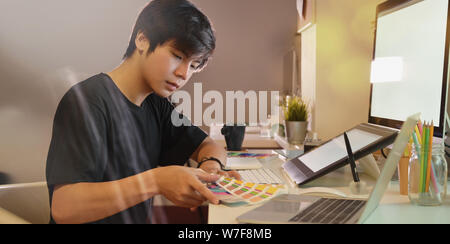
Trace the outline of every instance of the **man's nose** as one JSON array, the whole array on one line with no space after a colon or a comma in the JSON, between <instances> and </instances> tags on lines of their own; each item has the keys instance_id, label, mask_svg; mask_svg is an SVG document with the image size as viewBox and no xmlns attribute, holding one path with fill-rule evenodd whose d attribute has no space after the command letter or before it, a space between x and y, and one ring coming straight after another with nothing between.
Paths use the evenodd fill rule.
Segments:
<instances>
[{"instance_id":1,"label":"man's nose","mask_svg":"<svg viewBox=\"0 0 450 244\"><path fill-rule=\"evenodd\" d=\"M184 62L180 64L175 71L175 75L180 78L184 80L187 80L187 78L189 70L189 63L185 62Z\"/></svg>"}]
</instances>

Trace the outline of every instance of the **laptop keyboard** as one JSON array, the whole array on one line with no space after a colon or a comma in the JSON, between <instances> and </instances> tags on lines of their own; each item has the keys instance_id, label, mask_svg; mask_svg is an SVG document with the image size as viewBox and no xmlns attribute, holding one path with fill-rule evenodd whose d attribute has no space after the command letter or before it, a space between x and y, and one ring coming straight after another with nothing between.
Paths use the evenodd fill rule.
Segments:
<instances>
[{"instance_id":1,"label":"laptop keyboard","mask_svg":"<svg viewBox=\"0 0 450 244\"><path fill-rule=\"evenodd\" d=\"M322 198L315 202L303 211L289 220L290 222L312 223L317 224L343 224L350 220L361 208L365 205L366 201L356 200L332 199Z\"/></svg>"},{"instance_id":2,"label":"laptop keyboard","mask_svg":"<svg viewBox=\"0 0 450 244\"><path fill-rule=\"evenodd\" d=\"M258 183L267 184L284 184L283 180L278 177L275 172L271 169L267 168L259 168L261 169L247 170L239 170L238 172L241 176L242 180L246 182Z\"/></svg>"}]
</instances>

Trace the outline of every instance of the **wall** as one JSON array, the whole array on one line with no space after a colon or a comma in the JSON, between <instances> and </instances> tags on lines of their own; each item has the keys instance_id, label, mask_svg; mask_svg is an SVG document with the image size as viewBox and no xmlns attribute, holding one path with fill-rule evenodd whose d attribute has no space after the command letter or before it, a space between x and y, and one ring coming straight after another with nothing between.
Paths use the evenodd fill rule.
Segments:
<instances>
[{"instance_id":1,"label":"wall","mask_svg":"<svg viewBox=\"0 0 450 244\"><path fill-rule=\"evenodd\" d=\"M287 90L286 85L292 86L292 64L289 60L288 54L295 46L295 38L297 13L295 7L295 0L285 0L281 1L273 0L192 0L206 13L213 23L216 32L217 46L214 56L205 70L198 74L194 75L184 89L193 95L193 84L201 81L204 93L209 90L218 90L225 97L225 91L281 91ZM204 110L210 105L205 103L202 110ZM198 111L192 110L192 115ZM248 106L246 110L248 120ZM226 111L224 107L224 120ZM207 129L204 125L202 128Z\"/></svg>"},{"instance_id":2,"label":"wall","mask_svg":"<svg viewBox=\"0 0 450 244\"><path fill-rule=\"evenodd\" d=\"M51 0L29 1L1 0L0 5L0 171L8 174L12 183L38 181L45 180L45 165L51 134L52 120L59 100L70 86L94 74L110 71L119 64L128 43L129 36L138 13L148 0L125 1L121 0L87 0L69 1ZM283 57L292 46L296 23L295 0L193 0L211 18L217 33L217 49L213 60L204 72L193 77L186 89L192 92L193 82L203 82L203 91L212 89L221 91L230 90L283 90Z\"/></svg>"},{"instance_id":3,"label":"wall","mask_svg":"<svg viewBox=\"0 0 450 244\"><path fill-rule=\"evenodd\" d=\"M316 22L314 26L302 33L302 55L308 59L302 61L302 96L313 100L313 114L312 129L317 132L320 138L327 140L356 125L368 121L370 93L370 67L372 58L374 25L376 13L376 5L382 2L381 0L362 1L358 0L316 0Z\"/></svg>"},{"instance_id":4,"label":"wall","mask_svg":"<svg viewBox=\"0 0 450 244\"><path fill-rule=\"evenodd\" d=\"M127 45L132 26L140 9L147 1L97 0L64 1L52 0L28 1L2 0L0 4L0 81L0 171L8 174L12 183L45 180L45 163L50 140L53 116L60 98L70 86L94 74L112 69L120 62Z\"/></svg>"},{"instance_id":5,"label":"wall","mask_svg":"<svg viewBox=\"0 0 450 244\"><path fill-rule=\"evenodd\" d=\"M309 128L308 130L313 131L318 131L315 124L316 120L316 87L316 78L317 74L316 69L317 50L316 37L317 25L313 25L301 33L301 66L300 70L301 82L301 93L302 97L310 106L310 114L311 112Z\"/></svg>"}]
</instances>

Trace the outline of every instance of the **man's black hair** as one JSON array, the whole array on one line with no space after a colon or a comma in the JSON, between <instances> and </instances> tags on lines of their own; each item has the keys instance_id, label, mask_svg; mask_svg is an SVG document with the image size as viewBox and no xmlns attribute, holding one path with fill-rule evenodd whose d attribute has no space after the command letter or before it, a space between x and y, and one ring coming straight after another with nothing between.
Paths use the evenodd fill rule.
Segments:
<instances>
[{"instance_id":1,"label":"man's black hair","mask_svg":"<svg viewBox=\"0 0 450 244\"><path fill-rule=\"evenodd\" d=\"M130 58L136 49L135 40L140 31L146 36L150 43L148 54L154 51L157 46L162 45L169 41L174 41L174 47L182 52L188 57L199 54L201 62L198 68L202 68L205 65L215 49L215 36L208 18L191 3L186 0L152 0L141 12L138 17L131 36L129 44L123 59Z\"/></svg>"}]
</instances>

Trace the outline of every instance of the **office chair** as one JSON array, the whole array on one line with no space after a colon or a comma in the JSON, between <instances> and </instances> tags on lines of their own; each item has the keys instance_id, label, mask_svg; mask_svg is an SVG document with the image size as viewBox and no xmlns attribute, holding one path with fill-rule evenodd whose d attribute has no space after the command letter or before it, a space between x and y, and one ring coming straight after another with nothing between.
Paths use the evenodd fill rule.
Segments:
<instances>
[{"instance_id":1,"label":"office chair","mask_svg":"<svg viewBox=\"0 0 450 244\"><path fill-rule=\"evenodd\" d=\"M35 182L33 183L12 184L4 185L0 185L0 223L24 223L28 222L34 224L48 224L49 222L50 211L48 195L47 182Z\"/></svg>"}]
</instances>

